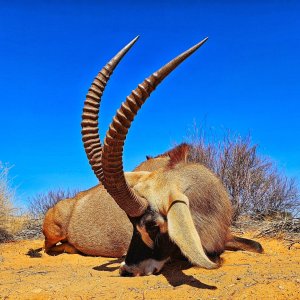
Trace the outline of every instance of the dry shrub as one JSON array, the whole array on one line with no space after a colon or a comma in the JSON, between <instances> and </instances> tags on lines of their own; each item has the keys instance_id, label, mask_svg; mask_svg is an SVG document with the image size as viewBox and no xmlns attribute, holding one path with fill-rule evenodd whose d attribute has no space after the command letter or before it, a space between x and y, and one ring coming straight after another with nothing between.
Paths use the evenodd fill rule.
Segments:
<instances>
[{"instance_id":1,"label":"dry shrub","mask_svg":"<svg viewBox=\"0 0 300 300\"><path fill-rule=\"evenodd\" d=\"M13 212L12 197L13 199L13 192L10 188L8 182L8 176L9 168L7 165L3 165L0 161L0 243L8 241L13 239L13 235L10 232L10 224L11 216Z\"/></svg>"},{"instance_id":2,"label":"dry shrub","mask_svg":"<svg viewBox=\"0 0 300 300\"><path fill-rule=\"evenodd\" d=\"M229 133L223 134L221 141L217 141L214 137L207 138L206 133L203 129L199 130L196 128L193 134L189 136L189 140L193 147L189 157L191 161L202 163L219 176L229 193L234 209L234 213L233 220L235 221L239 216L246 215L256 218L262 218L282 215L290 217L299 211L299 192L296 184L295 179L291 179L280 173L272 161L260 155L257 150L258 145L252 145L250 136L244 138L238 135Z\"/></svg>"},{"instance_id":3,"label":"dry shrub","mask_svg":"<svg viewBox=\"0 0 300 300\"><path fill-rule=\"evenodd\" d=\"M22 229L24 225L27 220L27 216L21 214L19 209L13 206L15 195L15 191L10 187L9 173L10 167L7 165L0 162L0 242L5 242L14 239L14 234L15 234Z\"/></svg>"},{"instance_id":4,"label":"dry shrub","mask_svg":"<svg viewBox=\"0 0 300 300\"><path fill-rule=\"evenodd\" d=\"M30 199L29 200L29 211L31 215L35 218L40 219L38 218L43 218L48 209L52 207L58 202L63 199L70 198L74 197L78 192L77 190L69 191L71 190L62 190L61 189L54 191L50 191L46 193L44 193L38 194Z\"/></svg>"},{"instance_id":5,"label":"dry shrub","mask_svg":"<svg viewBox=\"0 0 300 300\"><path fill-rule=\"evenodd\" d=\"M10 188L9 183L8 177L9 167L5 165L0 162L0 224L5 224L7 219L13 210L12 200L14 196L14 191Z\"/></svg>"}]
</instances>

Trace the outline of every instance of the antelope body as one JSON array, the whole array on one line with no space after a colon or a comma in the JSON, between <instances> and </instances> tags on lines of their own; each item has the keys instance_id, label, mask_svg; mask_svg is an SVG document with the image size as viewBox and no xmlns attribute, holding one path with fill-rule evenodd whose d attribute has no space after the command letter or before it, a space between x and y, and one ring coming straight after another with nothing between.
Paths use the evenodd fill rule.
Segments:
<instances>
[{"instance_id":1,"label":"antelope body","mask_svg":"<svg viewBox=\"0 0 300 300\"><path fill-rule=\"evenodd\" d=\"M45 216L43 227L43 232L45 236L45 251L50 254L58 254L63 252L74 253L81 252L88 255L101 256L120 257L126 253L132 233L132 227L126 215L113 200L101 184L100 184L88 190L80 193L73 198L62 200L49 210ZM60 241L61 244L57 245Z\"/></svg>"},{"instance_id":2,"label":"antelope body","mask_svg":"<svg viewBox=\"0 0 300 300\"><path fill-rule=\"evenodd\" d=\"M188 161L189 148L185 146L173 149L161 157L154 158L155 168L146 170L147 161L133 172L124 173L122 157L126 136L133 120L138 111L159 83L173 70L204 43L206 39L178 56L149 77L135 89L118 110L108 130L102 147L98 131L98 117L101 98L107 82L114 69L136 40L135 39L118 53L100 72L94 81L87 95L83 110L82 127L83 142L89 161L96 176L102 184L86 192L80 194L71 201L70 210L64 208L68 206L68 199L57 204L45 219L44 230L46 237L46 248L57 247L47 234L56 230L48 230L55 222L55 211L66 224L65 239L77 249L85 253L97 255L119 256L127 252L126 257L120 268L120 275L126 276L149 275L160 271L167 260L179 254L184 256L195 265L210 269L218 267L219 256L225 249L263 252L260 243L232 236L230 232L232 209L226 190L217 177L205 167ZM98 246L102 249L95 254Z\"/></svg>"},{"instance_id":3,"label":"antelope body","mask_svg":"<svg viewBox=\"0 0 300 300\"><path fill-rule=\"evenodd\" d=\"M79 193L73 198L61 200L53 207L49 209L45 216L43 224L43 233L45 237L45 251L50 254L59 254L64 252L71 253L76 253L80 252L89 255L96 256L121 257L126 254L132 234L132 226L126 214L117 204L105 189L102 184L98 185L88 190ZM138 171L151 171L167 165L169 161L169 156L163 156L165 157L151 158L140 164L135 170Z\"/></svg>"}]
</instances>

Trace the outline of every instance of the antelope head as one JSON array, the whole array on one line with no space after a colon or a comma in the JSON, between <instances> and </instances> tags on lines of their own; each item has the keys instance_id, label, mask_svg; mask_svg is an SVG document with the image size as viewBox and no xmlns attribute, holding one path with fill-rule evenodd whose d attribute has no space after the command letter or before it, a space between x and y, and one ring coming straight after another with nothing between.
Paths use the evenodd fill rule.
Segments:
<instances>
[{"instance_id":1,"label":"antelope head","mask_svg":"<svg viewBox=\"0 0 300 300\"><path fill-rule=\"evenodd\" d=\"M206 255L193 222L189 208L189 201L183 193L173 190L167 185L160 189L156 189L157 181L157 172L139 172L123 173L123 148L127 133L135 116L143 104L160 82L182 62L206 42L207 38L178 56L147 78L127 97L116 114L106 134L103 148L99 139L97 123L100 99L109 76L112 72L112 65L115 66L132 45L135 40L122 49L112 61L106 65L90 89L84 108L83 131L84 135L83 139L88 157L93 170L99 180L117 203L126 213L133 225L134 229L132 239L125 260L121 265L119 273L123 276L130 276L147 275L159 272L167 260L176 252L182 252L193 264L207 268L215 268L216 266Z\"/></svg>"}]
</instances>

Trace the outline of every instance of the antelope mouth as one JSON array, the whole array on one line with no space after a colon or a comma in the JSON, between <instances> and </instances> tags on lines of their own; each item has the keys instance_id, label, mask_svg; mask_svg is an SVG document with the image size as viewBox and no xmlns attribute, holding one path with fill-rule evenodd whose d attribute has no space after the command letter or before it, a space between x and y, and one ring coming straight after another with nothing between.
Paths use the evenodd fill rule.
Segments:
<instances>
[{"instance_id":1,"label":"antelope mouth","mask_svg":"<svg viewBox=\"0 0 300 300\"><path fill-rule=\"evenodd\" d=\"M169 259L170 258L168 258L161 261L160 261L153 259L147 259L138 264L134 265L128 265L124 262L121 263L119 271L120 276L125 277L129 277L146 276L158 274L162 269L165 264Z\"/></svg>"}]
</instances>

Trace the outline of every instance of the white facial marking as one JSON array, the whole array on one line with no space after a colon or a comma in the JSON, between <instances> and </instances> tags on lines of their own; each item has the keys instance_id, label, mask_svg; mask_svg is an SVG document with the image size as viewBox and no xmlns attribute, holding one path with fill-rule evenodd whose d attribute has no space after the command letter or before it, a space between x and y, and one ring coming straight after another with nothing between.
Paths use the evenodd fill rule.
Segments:
<instances>
[{"instance_id":1,"label":"white facial marking","mask_svg":"<svg viewBox=\"0 0 300 300\"><path fill-rule=\"evenodd\" d=\"M168 225L165 219L161 216L159 216L156 220L157 223L160 229L160 233L167 233L168 230L167 225Z\"/></svg>"},{"instance_id":2,"label":"white facial marking","mask_svg":"<svg viewBox=\"0 0 300 300\"><path fill-rule=\"evenodd\" d=\"M142 276L146 275L146 276L154 274L160 272L164 265L169 259L168 257L167 259L160 261L158 261L154 259L148 259L141 262L140 264L128 266L125 262L122 262L120 266L120 273L122 273L122 271L126 271L133 274L133 276Z\"/></svg>"}]
</instances>

